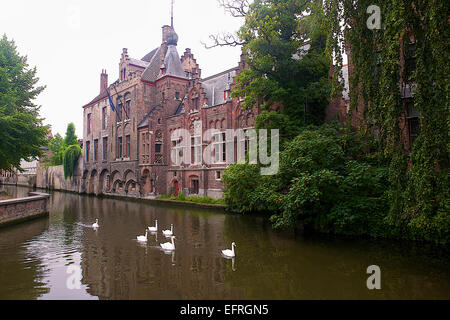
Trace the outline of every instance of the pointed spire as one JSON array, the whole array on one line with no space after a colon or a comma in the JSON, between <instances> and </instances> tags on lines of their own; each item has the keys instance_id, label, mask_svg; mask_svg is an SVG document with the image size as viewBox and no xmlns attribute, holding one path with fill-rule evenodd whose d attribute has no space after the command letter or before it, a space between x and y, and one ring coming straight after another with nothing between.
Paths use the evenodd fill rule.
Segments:
<instances>
[{"instance_id":1,"label":"pointed spire","mask_svg":"<svg viewBox=\"0 0 450 320\"><path fill-rule=\"evenodd\" d=\"M174 4L174 0L171 0L171 24L172 30L174 26L173 23L173 14L174 10L173 12Z\"/></svg>"}]
</instances>

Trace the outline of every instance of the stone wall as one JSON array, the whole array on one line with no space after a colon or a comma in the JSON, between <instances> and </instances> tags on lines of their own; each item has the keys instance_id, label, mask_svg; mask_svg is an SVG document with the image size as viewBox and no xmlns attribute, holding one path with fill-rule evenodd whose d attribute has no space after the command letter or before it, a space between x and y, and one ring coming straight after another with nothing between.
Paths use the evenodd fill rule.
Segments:
<instances>
[{"instance_id":1,"label":"stone wall","mask_svg":"<svg viewBox=\"0 0 450 320\"><path fill-rule=\"evenodd\" d=\"M0 226L3 226L35 218L43 215L48 214L49 208L49 201L50 195L41 193L30 192L29 197L6 200L0 201Z\"/></svg>"},{"instance_id":2,"label":"stone wall","mask_svg":"<svg viewBox=\"0 0 450 320\"><path fill-rule=\"evenodd\" d=\"M39 164L38 164L36 176L36 187L38 188L54 190L61 190L75 192L80 192L81 184L82 161L81 158L78 161L77 168L75 169L74 176L70 179L65 179L63 166L43 167Z\"/></svg>"}]
</instances>

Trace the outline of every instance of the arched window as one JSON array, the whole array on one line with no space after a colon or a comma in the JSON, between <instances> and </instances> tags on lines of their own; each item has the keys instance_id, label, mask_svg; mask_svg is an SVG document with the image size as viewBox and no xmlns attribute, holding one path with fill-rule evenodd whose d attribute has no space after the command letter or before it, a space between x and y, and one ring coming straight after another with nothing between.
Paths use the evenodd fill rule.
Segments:
<instances>
[{"instance_id":1,"label":"arched window","mask_svg":"<svg viewBox=\"0 0 450 320\"><path fill-rule=\"evenodd\" d=\"M125 104L125 119L130 119L131 107L131 95L130 93L126 93L125 96L125 100L124 98Z\"/></svg>"}]
</instances>

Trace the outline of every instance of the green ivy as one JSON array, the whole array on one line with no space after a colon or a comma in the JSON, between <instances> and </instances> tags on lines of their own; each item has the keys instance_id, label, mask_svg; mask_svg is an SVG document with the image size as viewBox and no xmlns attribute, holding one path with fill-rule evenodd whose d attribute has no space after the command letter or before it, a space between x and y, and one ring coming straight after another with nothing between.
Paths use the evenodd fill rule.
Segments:
<instances>
[{"instance_id":1,"label":"green ivy","mask_svg":"<svg viewBox=\"0 0 450 320\"><path fill-rule=\"evenodd\" d=\"M378 141L380 161L385 162L389 169L388 197L389 201L389 215L386 220L393 230L413 239L448 243L450 230L449 189L449 103L448 98L449 70L448 55L450 41L448 23L448 2L443 0L424 0L418 1L396 0L379 0L376 4L381 8L382 26L381 30L368 30L366 23L369 16L365 9L374 2L369 0L330 0L325 2L329 34L328 41L328 52L336 55L337 65L335 69L334 80L335 92L343 85L338 81L342 66L342 52L339 48L344 37L351 50L351 63L354 67L350 82L351 109L349 122L354 111L358 108L364 107L363 122L360 129L362 133L368 135L376 130L379 134ZM417 66L413 76L418 87L414 94L415 108L420 111L421 130L410 151L406 150L401 138L402 134L402 118L405 114L400 92L401 79L405 79L407 75L399 63L403 48L409 40L410 34L415 37ZM343 31L338 21L345 21L346 27Z\"/></svg>"}]
</instances>

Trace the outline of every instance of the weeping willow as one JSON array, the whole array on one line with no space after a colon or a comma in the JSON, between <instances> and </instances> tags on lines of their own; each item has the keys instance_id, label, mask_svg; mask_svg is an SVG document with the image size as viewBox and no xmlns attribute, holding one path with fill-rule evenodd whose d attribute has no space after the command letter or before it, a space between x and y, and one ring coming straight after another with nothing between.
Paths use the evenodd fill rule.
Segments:
<instances>
[{"instance_id":1,"label":"weeping willow","mask_svg":"<svg viewBox=\"0 0 450 320\"><path fill-rule=\"evenodd\" d=\"M71 178L73 176L75 168L77 164L77 162L82 153L81 147L78 145L72 145L67 148L64 153L63 162L64 173L65 179Z\"/></svg>"},{"instance_id":2,"label":"weeping willow","mask_svg":"<svg viewBox=\"0 0 450 320\"><path fill-rule=\"evenodd\" d=\"M449 12L448 2L444 0L324 0L324 8L327 16L328 38L328 52L333 55L336 67L333 76L336 93L342 88L342 60L344 41L351 51L350 62L353 67L350 83L351 109L349 113L349 123L356 108L363 108L363 120L360 126L360 132L367 135L377 132L377 139L380 161L389 167L389 184L387 194L390 206L390 211L386 218L386 223L391 226L393 231L412 239L429 240L444 243L450 243L449 156L449 105L448 88L450 72L448 58L450 40L448 24ZM416 68L411 77L417 86L413 96L414 106L420 113L420 132L413 144L411 150L407 150L402 139L402 118L406 116L399 85L409 79L401 63L404 50L412 37L415 42ZM368 15L367 8L374 3L381 8L381 28L370 30L367 26Z\"/></svg>"}]
</instances>

